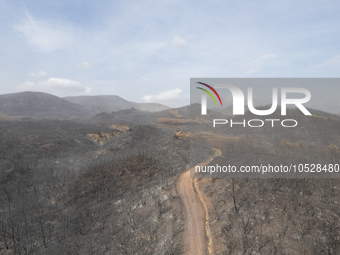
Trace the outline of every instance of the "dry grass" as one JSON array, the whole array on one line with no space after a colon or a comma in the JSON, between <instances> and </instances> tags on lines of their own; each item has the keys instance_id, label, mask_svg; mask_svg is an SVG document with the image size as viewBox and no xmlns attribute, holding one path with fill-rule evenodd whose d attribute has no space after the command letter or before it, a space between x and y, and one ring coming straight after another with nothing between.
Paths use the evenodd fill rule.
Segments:
<instances>
[{"instance_id":1,"label":"dry grass","mask_svg":"<svg viewBox=\"0 0 340 255\"><path fill-rule=\"evenodd\" d=\"M180 132L175 132L174 135L175 137L182 140L182 139L185 140L183 139L188 139L190 138L190 134L189 132L185 132L179 131Z\"/></svg>"},{"instance_id":2,"label":"dry grass","mask_svg":"<svg viewBox=\"0 0 340 255\"><path fill-rule=\"evenodd\" d=\"M4 114L0 113L0 121L15 121L20 119L17 117L12 116L8 116Z\"/></svg>"},{"instance_id":3,"label":"dry grass","mask_svg":"<svg viewBox=\"0 0 340 255\"><path fill-rule=\"evenodd\" d=\"M305 144L301 142L297 143L292 143L286 140L283 140L280 142L280 146L283 148L289 148L291 149L303 147L305 146Z\"/></svg>"},{"instance_id":4,"label":"dry grass","mask_svg":"<svg viewBox=\"0 0 340 255\"><path fill-rule=\"evenodd\" d=\"M129 125L119 124L113 124L112 123L111 128L121 131L126 131L131 128L130 127Z\"/></svg>"},{"instance_id":5,"label":"dry grass","mask_svg":"<svg viewBox=\"0 0 340 255\"><path fill-rule=\"evenodd\" d=\"M118 136L122 132L116 131L112 131L111 133L107 133L103 131L95 131L97 132L92 132L86 135L94 141L100 144L101 145L105 144L105 143L114 138Z\"/></svg>"},{"instance_id":6,"label":"dry grass","mask_svg":"<svg viewBox=\"0 0 340 255\"><path fill-rule=\"evenodd\" d=\"M158 121L157 122L161 124L170 125L180 125L189 124L190 122L190 120L186 119L167 118L160 118L156 120Z\"/></svg>"},{"instance_id":7,"label":"dry grass","mask_svg":"<svg viewBox=\"0 0 340 255\"><path fill-rule=\"evenodd\" d=\"M169 109L169 113L171 113L174 117L179 118L183 117L182 116L178 111L173 109Z\"/></svg>"},{"instance_id":8,"label":"dry grass","mask_svg":"<svg viewBox=\"0 0 340 255\"><path fill-rule=\"evenodd\" d=\"M339 119L328 117L317 115L313 115L310 117L318 118L316 119L329 120L327 121L331 120L336 121L340 121Z\"/></svg>"},{"instance_id":9,"label":"dry grass","mask_svg":"<svg viewBox=\"0 0 340 255\"><path fill-rule=\"evenodd\" d=\"M333 154L340 154L340 149L337 145L333 144L332 143L329 147L329 148Z\"/></svg>"}]
</instances>

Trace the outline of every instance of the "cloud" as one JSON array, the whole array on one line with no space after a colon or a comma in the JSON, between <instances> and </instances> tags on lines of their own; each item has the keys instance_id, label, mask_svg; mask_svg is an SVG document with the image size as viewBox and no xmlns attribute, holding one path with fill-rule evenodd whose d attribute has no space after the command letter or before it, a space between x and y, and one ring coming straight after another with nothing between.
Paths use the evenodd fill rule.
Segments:
<instances>
[{"instance_id":1,"label":"cloud","mask_svg":"<svg viewBox=\"0 0 340 255\"><path fill-rule=\"evenodd\" d=\"M160 93L155 95L147 95L142 98L147 102L153 102L166 101L170 101L174 100L182 98L181 97L182 90L180 89L173 89L175 90L170 90L163 92Z\"/></svg>"},{"instance_id":2,"label":"cloud","mask_svg":"<svg viewBox=\"0 0 340 255\"><path fill-rule=\"evenodd\" d=\"M75 66L77 69L82 70L88 70L92 68L92 64L89 62L85 62L87 61L80 63Z\"/></svg>"},{"instance_id":3,"label":"cloud","mask_svg":"<svg viewBox=\"0 0 340 255\"><path fill-rule=\"evenodd\" d=\"M147 95L143 97L144 101L147 102L166 102L173 101L182 100L183 96L182 95L182 90L180 89L173 89L175 90L170 90L154 95Z\"/></svg>"},{"instance_id":4,"label":"cloud","mask_svg":"<svg viewBox=\"0 0 340 255\"><path fill-rule=\"evenodd\" d=\"M83 85L76 81L70 80L69 79L55 78L51 78L47 80L35 83L33 82L26 82L16 87L17 92L18 91L37 91L49 93L59 96L78 95L84 94L88 94L93 90L89 87Z\"/></svg>"},{"instance_id":5,"label":"cloud","mask_svg":"<svg viewBox=\"0 0 340 255\"><path fill-rule=\"evenodd\" d=\"M36 21L26 8L25 13L28 18L24 20L18 25L13 28L20 32L30 46L34 47L36 51L43 52L49 52L57 50L66 48L72 45L75 41L75 32L71 25L58 21Z\"/></svg>"},{"instance_id":6,"label":"cloud","mask_svg":"<svg viewBox=\"0 0 340 255\"><path fill-rule=\"evenodd\" d=\"M30 73L30 76L33 77L39 78L44 77L46 77L48 74L46 72L42 71L38 71L37 73Z\"/></svg>"},{"instance_id":7,"label":"cloud","mask_svg":"<svg viewBox=\"0 0 340 255\"><path fill-rule=\"evenodd\" d=\"M182 38L178 36L175 36L175 37L172 42L175 47L180 48L186 48L187 46L187 42Z\"/></svg>"},{"instance_id":8,"label":"cloud","mask_svg":"<svg viewBox=\"0 0 340 255\"><path fill-rule=\"evenodd\" d=\"M340 65L340 55L337 55L337 56L330 58L321 63L316 66L318 67L335 67Z\"/></svg>"},{"instance_id":9,"label":"cloud","mask_svg":"<svg viewBox=\"0 0 340 255\"><path fill-rule=\"evenodd\" d=\"M147 103L159 103L172 107L180 107L184 105L188 105L190 101L190 99L188 95L183 94L183 93L182 89L176 89L168 90L157 94L151 95L146 95L143 97L143 101Z\"/></svg>"},{"instance_id":10,"label":"cloud","mask_svg":"<svg viewBox=\"0 0 340 255\"><path fill-rule=\"evenodd\" d=\"M263 68L265 64L265 62L270 60L278 56L275 54L263 54L259 59L255 60L245 63L246 69L247 67L247 72L248 74L252 74L257 72Z\"/></svg>"},{"instance_id":11,"label":"cloud","mask_svg":"<svg viewBox=\"0 0 340 255\"><path fill-rule=\"evenodd\" d=\"M24 91L24 88L33 88L36 84L33 82L26 82L16 88L19 90L22 90L19 88L23 88Z\"/></svg>"},{"instance_id":12,"label":"cloud","mask_svg":"<svg viewBox=\"0 0 340 255\"><path fill-rule=\"evenodd\" d=\"M263 60L265 60L277 57L277 55L275 54L264 54L262 57Z\"/></svg>"}]
</instances>

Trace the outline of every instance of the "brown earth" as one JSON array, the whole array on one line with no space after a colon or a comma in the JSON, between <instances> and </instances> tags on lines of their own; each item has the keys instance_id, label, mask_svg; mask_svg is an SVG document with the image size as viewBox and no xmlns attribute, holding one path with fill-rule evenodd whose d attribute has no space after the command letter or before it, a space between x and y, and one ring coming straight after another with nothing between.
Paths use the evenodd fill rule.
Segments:
<instances>
[{"instance_id":1,"label":"brown earth","mask_svg":"<svg viewBox=\"0 0 340 255\"><path fill-rule=\"evenodd\" d=\"M207 241L204 226L205 221L204 212L203 208L200 201L197 197L194 191L193 187L192 178L190 178L190 170L189 170L182 174L177 184L178 192L183 203L185 208L186 217L186 223L185 230L184 239L186 254L191 255L201 255L206 254Z\"/></svg>"},{"instance_id":2,"label":"brown earth","mask_svg":"<svg viewBox=\"0 0 340 255\"><path fill-rule=\"evenodd\" d=\"M185 254L190 255L199 255L214 254L209 224L208 206L210 208L210 202L206 196L200 191L200 186L197 178L191 178L190 171L194 172L194 168L192 168L183 173L180 177L177 183L177 189L180 197L185 208L185 217L186 221L185 226L184 242L185 248ZM222 153L221 149L213 148L214 152L214 156L201 163L201 165L207 165L216 157L220 156Z\"/></svg>"},{"instance_id":3,"label":"brown earth","mask_svg":"<svg viewBox=\"0 0 340 255\"><path fill-rule=\"evenodd\" d=\"M177 138L182 140L183 139L189 139L190 137L190 133L188 132L176 131L178 132L174 132L174 136Z\"/></svg>"},{"instance_id":4,"label":"brown earth","mask_svg":"<svg viewBox=\"0 0 340 255\"><path fill-rule=\"evenodd\" d=\"M122 132L119 131L115 131L115 130L110 133L107 133L103 131L98 131L92 132L86 135L94 141L100 144L101 145L105 144L107 142L112 139L116 137Z\"/></svg>"}]
</instances>

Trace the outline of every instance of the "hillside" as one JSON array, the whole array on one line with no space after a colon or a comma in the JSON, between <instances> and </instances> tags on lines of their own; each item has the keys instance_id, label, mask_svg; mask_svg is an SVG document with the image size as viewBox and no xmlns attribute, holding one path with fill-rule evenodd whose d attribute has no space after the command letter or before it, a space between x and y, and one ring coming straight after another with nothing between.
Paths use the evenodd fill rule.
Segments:
<instances>
[{"instance_id":1,"label":"hillside","mask_svg":"<svg viewBox=\"0 0 340 255\"><path fill-rule=\"evenodd\" d=\"M143 124L152 123L157 119L157 114L155 113L141 111L134 108L130 108L132 109L126 109L110 113L106 113L104 112L97 114L92 118L90 120L91 123L94 123L100 125L104 125L119 124L128 124L139 125Z\"/></svg>"},{"instance_id":2,"label":"hillside","mask_svg":"<svg viewBox=\"0 0 340 255\"><path fill-rule=\"evenodd\" d=\"M251 128L247 124L245 128L241 125L237 125L232 128L227 125L219 125L214 129L210 131L225 136L232 136L254 138L271 143L278 143L284 140L295 143L301 142L303 143L329 145L332 143L340 145L340 137L337 131L340 127L340 119L338 115L336 115L321 111L312 109L308 109L312 114L312 116L304 116L299 109L288 109L285 117L281 116L281 108L279 107L273 114L265 116L257 116L248 111L244 116L233 116L226 119L231 119L235 122L242 122L243 120L258 119L266 120L264 119L277 119L281 120L286 119L295 119L298 123L297 127L291 129L282 127L279 121L274 129L268 122L261 128Z\"/></svg>"},{"instance_id":3,"label":"hillside","mask_svg":"<svg viewBox=\"0 0 340 255\"><path fill-rule=\"evenodd\" d=\"M201 112L201 106L198 104L192 104L190 105L189 105L177 108L173 108L162 111L157 113L158 118L173 118L191 120L199 119L202 117ZM216 112L212 110L208 109L207 110L207 115L204 117L208 117L210 119L226 117L228 117L228 116L222 113Z\"/></svg>"},{"instance_id":4,"label":"hillside","mask_svg":"<svg viewBox=\"0 0 340 255\"><path fill-rule=\"evenodd\" d=\"M8 116L25 117L36 118L43 119L41 118L56 119L79 119L87 117L87 113L85 109L81 106L71 103L66 100L50 94L39 92L22 92L18 93L0 95L0 114Z\"/></svg>"},{"instance_id":5,"label":"hillside","mask_svg":"<svg viewBox=\"0 0 340 255\"><path fill-rule=\"evenodd\" d=\"M230 116L233 116L233 105L231 105L225 108L213 108L210 110L217 112ZM249 110L247 106L245 106L245 112L247 112Z\"/></svg>"},{"instance_id":6,"label":"hillside","mask_svg":"<svg viewBox=\"0 0 340 255\"><path fill-rule=\"evenodd\" d=\"M328 174L306 169L303 173L299 169L298 173L290 173L257 174L250 172L246 174L237 172L233 173L207 173L200 176L199 185L209 206L208 211L208 224L215 254L290 254L294 255L307 254L340 254L339 229L339 171L331 170ZM256 116L248 112L243 116L227 118L239 122L245 119L294 119L298 121L298 126L294 128L285 128L278 125L274 128L269 125L259 128L222 125L214 130L215 134L200 132L191 133L191 162L195 153L199 158L204 155L197 144L215 148L219 154L207 165L211 167L220 166L236 166L236 170L243 166L289 166L290 164L311 167L318 164L324 166L340 163L340 138L339 134L340 124L339 116L316 110L309 109L313 116L305 116L297 109L288 109L287 116L282 117L279 110L270 116ZM266 177L269 179L255 179L260 178Z\"/></svg>"},{"instance_id":7,"label":"hillside","mask_svg":"<svg viewBox=\"0 0 340 255\"><path fill-rule=\"evenodd\" d=\"M189 131L190 123L194 123L199 128L203 128L196 124L201 123L202 123L201 110L200 105L196 104L173 109L168 109L163 111L157 112L148 112L139 110L134 108L117 111L110 113L100 113L89 119L91 123L108 127L119 124L128 125L160 124L164 129L164 127L181 128L185 131ZM213 111L208 109L207 113L207 117L211 120L215 118L227 118L228 116Z\"/></svg>"},{"instance_id":8,"label":"hillside","mask_svg":"<svg viewBox=\"0 0 340 255\"><path fill-rule=\"evenodd\" d=\"M49 94L40 92L21 92L10 94L0 95L0 116L2 119L15 117L17 119L23 118L46 119L63 119L68 120L73 119L84 120L100 113L110 113L129 109L142 111L148 113L161 111L169 109L169 107L155 103L137 103L128 101L118 96L83 96L59 98L59 97ZM150 118L146 118L142 123L147 123Z\"/></svg>"},{"instance_id":9,"label":"hillside","mask_svg":"<svg viewBox=\"0 0 340 255\"><path fill-rule=\"evenodd\" d=\"M144 112L135 107L108 113L100 113L82 122L75 120L21 119L0 114L0 209L1 213L0 236L0 254L182 254L189 248L185 246L186 226L189 218L183 198L178 188L181 173L187 171L189 164L196 165L214 158L209 164L254 165L262 163L280 164L295 159L302 164L314 162L339 162L340 156L340 116L311 109L313 116L304 116L297 110L289 109L286 118L298 119L299 127L292 129L267 126L259 129L239 127L231 128L221 125L212 132L211 120L215 118L251 119L256 117L248 112L242 117L232 117L208 109L207 120L201 117L201 105L193 104L188 106L156 112ZM208 220L215 254L312 254L312 248L319 254L339 254L339 238L338 203L340 184L336 179L313 180L303 179L211 179L212 175L207 179L196 179L195 183L207 201ZM51 97L47 96L30 103L35 107ZM279 110L267 118L281 118ZM16 109L18 101L13 101L10 109ZM188 190L193 188L189 180ZM67 101L66 105L77 106Z\"/></svg>"},{"instance_id":10,"label":"hillside","mask_svg":"<svg viewBox=\"0 0 340 255\"><path fill-rule=\"evenodd\" d=\"M16 121L4 120L0 122L0 134L2 141L0 148L0 207L1 211L0 238L0 254L166 254L180 254L183 249L181 241L184 216L175 187L177 176L188 163L189 141L177 139L173 136L173 132L148 125L141 125L122 132L117 131L104 143L100 143L94 135L111 134L114 130L83 123L61 120Z\"/></svg>"},{"instance_id":11,"label":"hillside","mask_svg":"<svg viewBox=\"0 0 340 255\"><path fill-rule=\"evenodd\" d=\"M84 107L89 111L94 114L105 112L110 113L115 111L134 108L142 111L146 111L155 112L165 110L169 108L169 107L160 104L154 103L137 103L128 101L118 96L114 95L99 95L97 96L82 96L64 97L64 99L72 103L78 104Z\"/></svg>"}]
</instances>

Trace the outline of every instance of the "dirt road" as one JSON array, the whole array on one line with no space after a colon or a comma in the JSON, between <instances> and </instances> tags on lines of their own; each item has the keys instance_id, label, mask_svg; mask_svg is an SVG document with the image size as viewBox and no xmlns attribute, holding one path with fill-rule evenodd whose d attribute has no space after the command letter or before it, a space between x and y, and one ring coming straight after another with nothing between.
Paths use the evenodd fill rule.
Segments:
<instances>
[{"instance_id":1,"label":"dirt road","mask_svg":"<svg viewBox=\"0 0 340 255\"><path fill-rule=\"evenodd\" d=\"M205 214L201 202L198 197L194 191L193 180L190 176L190 170L189 170L182 174L177 184L177 189L181 199L185 207L185 216L186 220L184 238L186 254L195 255L203 255L208 254L207 243L208 245L205 229Z\"/></svg>"},{"instance_id":2,"label":"dirt road","mask_svg":"<svg viewBox=\"0 0 340 255\"><path fill-rule=\"evenodd\" d=\"M190 255L201 255L214 254L212 246L212 242L210 234L208 219L209 219L207 207L203 200L202 194L198 188L197 179L194 183L194 179L190 178L190 169L181 175L177 183L177 189L180 197L185 207L185 217L186 221L185 226L184 241L186 250L185 254ZM220 149L212 148L214 155L210 158L200 164L201 165L206 165L210 163L214 158L222 155L222 151Z\"/></svg>"}]
</instances>

